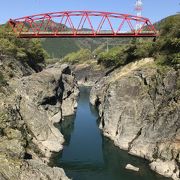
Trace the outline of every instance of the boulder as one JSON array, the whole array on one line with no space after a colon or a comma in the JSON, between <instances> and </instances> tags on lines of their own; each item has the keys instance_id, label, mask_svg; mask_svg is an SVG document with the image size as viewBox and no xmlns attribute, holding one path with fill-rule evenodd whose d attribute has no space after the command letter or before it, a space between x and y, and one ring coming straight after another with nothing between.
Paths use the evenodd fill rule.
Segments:
<instances>
[{"instance_id":1,"label":"boulder","mask_svg":"<svg viewBox=\"0 0 180 180\"><path fill-rule=\"evenodd\" d=\"M22 180L55 180L69 180L69 179L65 174L64 170L62 168L54 167L53 168L49 167L46 165L34 160L30 160L25 162L24 162L21 168L21 171L19 179Z\"/></svg>"},{"instance_id":2,"label":"boulder","mask_svg":"<svg viewBox=\"0 0 180 180\"><path fill-rule=\"evenodd\" d=\"M0 179L3 180L47 180L69 180L69 179L65 174L64 170L60 168L54 167L53 168L48 166L40 161L34 160L28 160L22 161L22 160L6 156L2 154L0 154Z\"/></svg>"},{"instance_id":3,"label":"boulder","mask_svg":"<svg viewBox=\"0 0 180 180\"><path fill-rule=\"evenodd\" d=\"M156 159L158 160L152 162L150 165L151 169L157 172L162 175L166 176L167 177L171 177L175 180L179 180L180 179L179 176L179 172L180 174L179 168L177 164L174 160L170 161L165 161L165 162L159 159Z\"/></svg>"},{"instance_id":4,"label":"boulder","mask_svg":"<svg viewBox=\"0 0 180 180\"><path fill-rule=\"evenodd\" d=\"M130 164L127 164L125 168L126 169L138 172L139 170L139 168L134 166Z\"/></svg>"}]
</instances>

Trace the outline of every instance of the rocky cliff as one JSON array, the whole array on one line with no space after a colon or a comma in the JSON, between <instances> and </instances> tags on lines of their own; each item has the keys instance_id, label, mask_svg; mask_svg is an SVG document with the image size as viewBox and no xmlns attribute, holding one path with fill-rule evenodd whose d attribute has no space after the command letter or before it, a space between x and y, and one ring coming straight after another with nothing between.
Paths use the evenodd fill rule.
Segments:
<instances>
[{"instance_id":1,"label":"rocky cliff","mask_svg":"<svg viewBox=\"0 0 180 180\"><path fill-rule=\"evenodd\" d=\"M64 116L73 114L77 105L77 100L79 92L75 78L69 67L66 65L57 66L46 69L38 73L34 73L33 69L28 68L20 63L20 66L15 66L13 73L13 68L14 63L11 58L7 60L11 66L7 66L7 61L2 61L0 66L1 72L6 78L6 84L0 87L0 179L17 180L21 179L26 180L32 179L37 180L42 179L64 180L68 179L64 172L61 168L52 168L47 165L49 158L53 152L59 152L63 147L64 138L60 131L54 127L54 123L62 122ZM10 76L5 76L10 72L16 75ZM28 76L24 76L24 72L26 72Z\"/></svg>"},{"instance_id":2,"label":"rocky cliff","mask_svg":"<svg viewBox=\"0 0 180 180\"><path fill-rule=\"evenodd\" d=\"M153 59L146 58L138 62L132 63L120 69L116 70L96 83L96 85L92 88L90 98L91 103L99 108L100 121L100 125L99 125L103 132L103 134L113 140L116 145L132 154L150 160L150 167L157 172L165 176L175 179L180 179L180 113L180 71L172 68L164 68L156 66Z\"/></svg>"},{"instance_id":3,"label":"rocky cliff","mask_svg":"<svg viewBox=\"0 0 180 180\"><path fill-rule=\"evenodd\" d=\"M86 62L73 65L71 67L73 70L78 81L79 86L80 85L87 86L94 86L95 82L100 79L104 76L106 71L108 70L102 67L103 66L98 65L96 60L90 60L90 62Z\"/></svg>"}]
</instances>

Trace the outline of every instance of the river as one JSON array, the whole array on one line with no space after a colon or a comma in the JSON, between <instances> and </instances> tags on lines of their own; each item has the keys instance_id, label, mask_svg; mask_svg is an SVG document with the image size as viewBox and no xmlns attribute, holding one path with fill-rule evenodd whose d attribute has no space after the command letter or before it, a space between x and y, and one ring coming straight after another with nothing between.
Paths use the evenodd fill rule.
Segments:
<instances>
[{"instance_id":1,"label":"river","mask_svg":"<svg viewBox=\"0 0 180 180\"><path fill-rule=\"evenodd\" d=\"M53 156L52 160L53 166L62 167L65 171L68 177L74 180L133 180L164 180L168 179L161 176L157 174L149 169L147 161L137 157L130 155L125 151L123 151L113 145L112 141L102 136L102 134L98 127L97 118L98 120L98 114L94 108L89 104L89 98L90 88L84 87L80 87L80 96L76 115L72 117L66 118L59 128L65 137L66 143L64 144L64 148L62 152ZM125 169L126 164L130 163L140 168L140 172L135 172Z\"/></svg>"}]
</instances>

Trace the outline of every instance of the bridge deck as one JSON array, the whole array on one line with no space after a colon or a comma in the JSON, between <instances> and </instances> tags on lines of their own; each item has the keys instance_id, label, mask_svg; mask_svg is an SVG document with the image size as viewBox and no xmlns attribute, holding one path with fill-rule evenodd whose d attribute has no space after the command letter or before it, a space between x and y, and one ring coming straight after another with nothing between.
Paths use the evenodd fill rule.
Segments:
<instances>
[{"instance_id":1,"label":"bridge deck","mask_svg":"<svg viewBox=\"0 0 180 180\"><path fill-rule=\"evenodd\" d=\"M19 34L19 37L24 38L58 38L56 37L62 38L66 38L89 37L93 38L94 37L155 37L158 35L153 32L149 32L135 33L130 32L120 33L113 33L103 32L99 33L85 32L79 32L75 33L69 32L60 32L56 33L52 32L40 32L35 34L34 32L23 32Z\"/></svg>"}]
</instances>

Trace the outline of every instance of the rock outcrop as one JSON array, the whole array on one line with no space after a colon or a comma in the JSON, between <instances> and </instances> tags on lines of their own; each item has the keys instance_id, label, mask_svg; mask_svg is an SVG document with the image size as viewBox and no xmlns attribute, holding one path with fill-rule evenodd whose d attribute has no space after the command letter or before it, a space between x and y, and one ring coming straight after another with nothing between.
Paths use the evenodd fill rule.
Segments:
<instances>
[{"instance_id":1,"label":"rock outcrop","mask_svg":"<svg viewBox=\"0 0 180 180\"><path fill-rule=\"evenodd\" d=\"M35 160L28 160L16 159L11 157L7 157L7 155L4 155L0 154L0 179L3 180L69 180L69 179L65 174L63 169L56 167L52 168L43 163L43 162Z\"/></svg>"},{"instance_id":2,"label":"rock outcrop","mask_svg":"<svg viewBox=\"0 0 180 180\"><path fill-rule=\"evenodd\" d=\"M7 81L11 79L18 78L22 78L20 77L31 75L33 73L37 72L37 69L41 70L43 68L38 65L35 66L35 69L34 69L27 64L26 60L18 60L15 58L11 56L8 56L0 54L0 71L4 76Z\"/></svg>"},{"instance_id":3,"label":"rock outcrop","mask_svg":"<svg viewBox=\"0 0 180 180\"><path fill-rule=\"evenodd\" d=\"M64 180L68 179L62 168L52 168L47 165L48 160L53 152L59 152L63 147L64 138L60 131L53 124L63 121L63 116L73 114L77 105L77 100L79 92L75 78L69 67L65 65L60 66L49 68L38 73L34 73L30 69L31 75L16 77L8 81L6 87L1 87L0 98L1 98L0 103L0 179L16 180L23 179L21 180L40 179L47 180L51 179L56 180ZM67 107L68 111L65 111Z\"/></svg>"},{"instance_id":4,"label":"rock outcrop","mask_svg":"<svg viewBox=\"0 0 180 180\"><path fill-rule=\"evenodd\" d=\"M96 84L91 91L90 100L92 104L97 106L99 110L99 114L101 118L99 125L105 136L107 136L114 141L114 143L122 149L128 150L132 154L150 160L152 169L165 176L175 179L180 179L180 113L180 71L172 68L167 68L157 67L152 59L148 58L128 65L120 69L116 70L98 82Z\"/></svg>"},{"instance_id":5,"label":"rock outcrop","mask_svg":"<svg viewBox=\"0 0 180 180\"><path fill-rule=\"evenodd\" d=\"M87 86L94 86L96 81L100 79L104 76L106 71L108 70L102 67L103 66L98 65L96 60L91 60L91 61L87 63L88 62L85 62L81 64L72 65L73 72L74 72L78 81L79 86L80 85Z\"/></svg>"}]
</instances>

